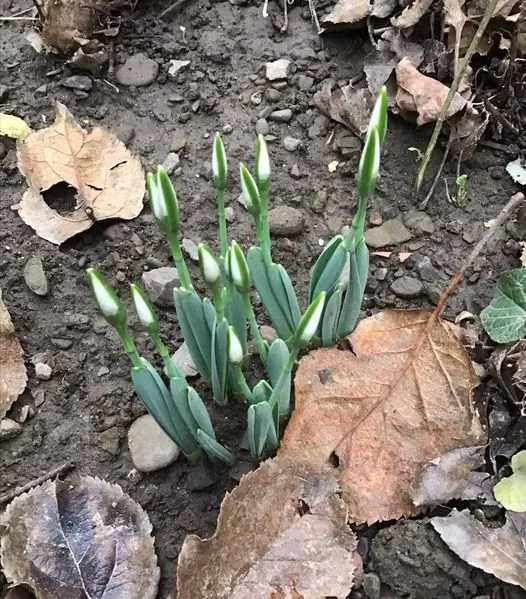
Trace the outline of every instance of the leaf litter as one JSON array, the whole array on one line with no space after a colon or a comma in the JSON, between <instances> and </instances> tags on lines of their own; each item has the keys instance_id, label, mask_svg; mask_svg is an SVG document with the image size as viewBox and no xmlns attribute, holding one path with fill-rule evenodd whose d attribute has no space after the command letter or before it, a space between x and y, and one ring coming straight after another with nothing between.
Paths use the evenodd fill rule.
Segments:
<instances>
[{"instance_id":1,"label":"leaf litter","mask_svg":"<svg viewBox=\"0 0 526 599\"><path fill-rule=\"evenodd\" d=\"M112 218L131 219L137 217L143 206L145 179L141 164L112 133L98 126L88 133L78 125L66 107L57 102L55 106L56 120L50 127L33 132L17 144L18 168L26 178L29 186L20 203L19 215L40 237L59 245L73 236L90 228L96 221ZM76 205L73 210L60 213L48 206L41 192L53 193L51 188L60 183L65 183L76 191Z\"/></svg>"},{"instance_id":2,"label":"leaf litter","mask_svg":"<svg viewBox=\"0 0 526 599\"><path fill-rule=\"evenodd\" d=\"M151 525L146 512L118 487L94 477L82 477L74 484L62 481L49 481L14 499L0 517L0 525L7 528L0 541L0 556L4 574L10 583L28 585L35 591L37 599L122 599L123 597L147 599L154 599L157 595L160 573L154 548Z\"/></svg>"}]
</instances>

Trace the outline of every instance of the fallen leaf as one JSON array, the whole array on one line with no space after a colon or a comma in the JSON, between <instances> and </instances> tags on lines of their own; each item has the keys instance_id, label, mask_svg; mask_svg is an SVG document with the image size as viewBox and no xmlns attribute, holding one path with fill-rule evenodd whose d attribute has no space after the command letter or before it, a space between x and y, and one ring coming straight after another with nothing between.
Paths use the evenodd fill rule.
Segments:
<instances>
[{"instance_id":1,"label":"fallen leaf","mask_svg":"<svg viewBox=\"0 0 526 599\"><path fill-rule=\"evenodd\" d=\"M0 136L5 136L16 139L24 139L31 131L30 127L20 118L13 115L2 113L0 113Z\"/></svg>"},{"instance_id":2,"label":"fallen leaf","mask_svg":"<svg viewBox=\"0 0 526 599\"><path fill-rule=\"evenodd\" d=\"M519 157L515 160L507 164L506 170L513 180L521 185L526 185L526 162Z\"/></svg>"},{"instance_id":3,"label":"fallen leaf","mask_svg":"<svg viewBox=\"0 0 526 599\"><path fill-rule=\"evenodd\" d=\"M371 5L370 0L338 0L331 12L326 17L322 19L322 25L326 28L331 28L337 26L344 26L356 23L366 18L369 14L371 10Z\"/></svg>"},{"instance_id":4,"label":"fallen leaf","mask_svg":"<svg viewBox=\"0 0 526 599\"><path fill-rule=\"evenodd\" d=\"M485 464L484 453L485 447L461 447L445 453L431 462L422 472L416 484L411 491L412 500L416 506L422 506L437 505L448 502L454 499L474 500L487 495L487 485L482 484L489 479L490 475L484 472L474 471Z\"/></svg>"},{"instance_id":5,"label":"fallen leaf","mask_svg":"<svg viewBox=\"0 0 526 599\"><path fill-rule=\"evenodd\" d=\"M491 371L515 411L525 411L526 405L526 340L520 340L517 342L508 346L496 349L492 354L490 360L490 365Z\"/></svg>"},{"instance_id":6,"label":"fallen leaf","mask_svg":"<svg viewBox=\"0 0 526 599\"><path fill-rule=\"evenodd\" d=\"M396 72L398 87L395 101L401 110L411 113L419 113L416 121L418 125L436 121L449 92L449 88L433 78L423 75L412 65L408 59L404 58L397 65ZM468 102L456 92L445 116L446 120L464 108Z\"/></svg>"},{"instance_id":7,"label":"fallen leaf","mask_svg":"<svg viewBox=\"0 0 526 599\"><path fill-rule=\"evenodd\" d=\"M445 23L453 28L455 33L455 69L458 62L459 58L462 32L467 19L462 8L464 5L464 0L444 0L444 15Z\"/></svg>"},{"instance_id":8,"label":"fallen leaf","mask_svg":"<svg viewBox=\"0 0 526 599\"><path fill-rule=\"evenodd\" d=\"M50 127L33 132L18 144L18 167L26 178L30 187L25 193L20 204L19 215L41 237L55 244L60 244L75 235L90 228L97 221L110 218L132 219L136 217L142 209L145 184L144 174L140 163L113 134L100 127L95 127L89 134L79 126L64 105L56 103L56 120ZM76 191L77 204L72 212L58 213L47 205L41 193L64 181Z\"/></svg>"},{"instance_id":9,"label":"fallen leaf","mask_svg":"<svg viewBox=\"0 0 526 599\"><path fill-rule=\"evenodd\" d=\"M434 312L426 310L381 312L362 321L348 339L352 345L353 352L330 348L311 352L301 360L295 379L295 410L285 431L281 452L320 463L335 462L339 464L337 475L352 521L370 523L418 513L410 498L409 489L427 463L448 451L459 447L480 444L483 434L472 401L472 389L478 382L469 356L447 322L435 319Z\"/></svg>"},{"instance_id":10,"label":"fallen leaf","mask_svg":"<svg viewBox=\"0 0 526 599\"><path fill-rule=\"evenodd\" d=\"M399 16L391 19L391 24L395 27L402 29L406 29L417 24L430 8L434 0L416 0L405 8Z\"/></svg>"},{"instance_id":11,"label":"fallen leaf","mask_svg":"<svg viewBox=\"0 0 526 599\"><path fill-rule=\"evenodd\" d=\"M0 346L1 350L0 355L0 420L3 418L13 403L24 390L27 382L27 374L23 358L23 350L15 334L15 330L9 313L2 299L2 292L0 288Z\"/></svg>"},{"instance_id":12,"label":"fallen leaf","mask_svg":"<svg viewBox=\"0 0 526 599\"><path fill-rule=\"evenodd\" d=\"M70 53L87 42L95 30L101 29L103 17L125 5L124 0L84 0L80 2L76 0L42 0L39 4L39 12L42 16L41 29L42 36L49 45L64 53Z\"/></svg>"},{"instance_id":13,"label":"fallen leaf","mask_svg":"<svg viewBox=\"0 0 526 599\"><path fill-rule=\"evenodd\" d=\"M322 112L334 120L342 124L362 138L366 133L373 104L372 94L365 88L355 88L349 85L332 92L333 82L328 82L323 86L322 90L316 92L313 99L316 106Z\"/></svg>"},{"instance_id":14,"label":"fallen leaf","mask_svg":"<svg viewBox=\"0 0 526 599\"><path fill-rule=\"evenodd\" d=\"M373 4L370 15L379 18L386 18L391 15L398 5L398 0L373 0Z\"/></svg>"},{"instance_id":15,"label":"fallen leaf","mask_svg":"<svg viewBox=\"0 0 526 599\"><path fill-rule=\"evenodd\" d=\"M143 509L122 491L120 487L92 477L81 477L76 484L60 481L49 481L12 501L0 518L0 525L8 527L0 542L0 553L4 574L10 583L28 585L35 591L38 599L80 599L91 598L118 599L129 598L152 599L156 597L160 573L154 548L151 523Z\"/></svg>"},{"instance_id":16,"label":"fallen leaf","mask_svg":"<svg viewBox=\"0 0 526 599\"><path fill-rule=\"evenodd\" d=\"M243 477L238 487L223 500L219 516L216 533L209 540L202 540L195 535L187 536L179 555L177 577L178 599L289 599L334 597L340 599L347 597L353 585L356 538L347 525L347 510L339 495L339 489L330 466L278 456L265 462L255 471Z\"/></svg>"},{"instance_id":17,"label":"fallen leaf","mask_svg":"<svg viewBox=\"0 0 526 599\"><path fill-rule=\"evenodd\" d=\"M510 476L503 478L494 486L493 493L498 502L507 510L515 512L526 512L526 451L521 451L514 455L511 460L511 465L512 473Z\"/></svg>"},{"instance_id":18,"label":"fallen leaf","mask_svg":"<svg viewBox=\"0 0 526 599\"><path fill-rule=\"evenodd\" d=\"M478 143L485 131L489 120L489 114L484 108L476 109L471 103L467 103L465 109L454 115L448 122L450 133L451 145L449 150L456 155L461 156L463 160L467 159L473 153L476 148Z\"/></svg>"},{"instance_id":19,"label":"fallen leaf","mask_svg":"<svg viewBox=\"0 0 526 599\"><path fill-rule=\"evenodd\" d=\"M506 523L501 528L489 528L471 516L468 510L459 511L455 509L446 517L436 517L431 519L432 525L452 551L469 564L485 571L508 583L518 585L526 590L526 514L519 514L511 512L506 512Z\"/></svg>"}]
</instances>

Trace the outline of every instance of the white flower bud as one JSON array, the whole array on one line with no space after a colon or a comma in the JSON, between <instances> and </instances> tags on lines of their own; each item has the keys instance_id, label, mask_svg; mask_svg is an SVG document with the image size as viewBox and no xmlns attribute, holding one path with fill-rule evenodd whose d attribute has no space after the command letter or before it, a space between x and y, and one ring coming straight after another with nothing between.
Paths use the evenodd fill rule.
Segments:
<instances>
[{"instance_id":1,"label":"white flower bud","mask_svg":"<svg viewBox=\"0 0 526 599\"><path fill-rule=\"evenodd\" d=\"M106 284L102 281L101 276L95 269L91 268L87 270L87 274L96 301L104 317L108 319L111 319L116 316L121 308L120 304L114 292L110 292Z\"/></svg>"},{"instance_id":2,"label":"white flower bud","mask_svg":"<svg viewBox=\"0 0 526 599\"><path fill-rule=\"evenodd\" d=\"M205 244L200 244L198 248L198 254L200 267L203 278L208 285L213 285L217 283L221 277L220 269L217 261L210 248Z\"/></svg>"},{"instance_id":3,"label":"white flower bud","mask_svg":"<svg viewBox=\"0 0 526 599\"><path fill-rule=\"evenodd\" d=\"M259 181L264 183L268 181L270 176L270 160L268 151L268 147L264 136L260 134L258 137L257 156L256 169L256 175Z\"/></svg>"},{"instance_id":4,"label":"white flower bud","mask_svg":"<svg viewBox=\"0 0 526 599\"><path fill-rule=\"evenodd\" d=\"M148 329L157 324L157 319L155 313L152 311L151 307L144 297L142 290L137 285L131 284L131 290L132 298L137 315L141 324L144 328Z\"/></svg>"},{"instance_id":5,"label":"white flower bud","mask_svg":"<svg viewBox=\"0 0 526 599\"><path fill-rule=\"evenodd\" d=\"M228 343L229 359L232 364L236 365L240 365L243 361L244 356L242 347L234 328L231 325L228 330Z\"/></svg>"}]
</instances>

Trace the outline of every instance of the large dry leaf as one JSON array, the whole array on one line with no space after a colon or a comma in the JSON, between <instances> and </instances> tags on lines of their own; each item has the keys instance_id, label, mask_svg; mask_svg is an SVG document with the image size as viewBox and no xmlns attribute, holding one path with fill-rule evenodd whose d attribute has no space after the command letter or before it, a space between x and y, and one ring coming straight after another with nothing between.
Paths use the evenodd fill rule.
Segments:
<instances>
[{"instance_id":1,"label":"large dry leaf","mask_svg":"<svg viewBox=\"0 0 526 599\"><path fill-rule=\"evenodd\" d=\"M411 492L412 500L416 506L422 506L437 505L448 502L454 499L475 500L482 497L491 499L488 490L489 474L484 472L479 472L475 470L485 464L484 453L485 447L462 447L448 452L431 462L422 473Z\"/></svg>"},{"instance_id":2,"label":"large dry leaf","mask_svg":"<svg viewBox=\"0 0 526 599\"><path fill-rule=\"evenodd\" d=\"M8 311L2 299L2 292L0 288L0 420L4 417L10 407L18 397L25 389L27 381L27 374L23 358L23 350L16 336L14 327Z\"/></svg>"},{"instance_id":3,"label":"large dry leaf","mask_svg":"<svg viewBox=\"0 0 526 599\"><path fill-rule=\"evenodd\" d=\"M427 13L433 2L433 0L414 0L411 4L406 7L398 17L394 17L390 20L392 25L401 29L406 29L417 24L423 16Z\"/></svg>"},{"instance_id":4,"label":"large dry leaf","mask_svg":"<svg viewBox=\"0 0 526 599\"><path fill-rule=\"evenodd\" d=\"M332 119L342 124L361 137L366 133L373 103L373 99L371 93L365 88L354 88L350 84L332 92L333 82L327 82L320 91L316 92L314 96L314 102L318 109Z\"/></svg>"},{"instance_id":5,"label":"large dry leaf","mask_svg":"<svg viewBox=\"0 0 526 599\"><path fill-rule=\"evenodd\" d=\"M396 67L396 72L398 87L395 101L402 110L411 113L418 113L417 120L418 125L436 121L449 92L449 88L433 78L423 75L412 65L408 59L403 58ZM464 108L467 102L460 94L456 93L445 115L446 120Z\"/></svg>"},{"instance_id":6,"label":"large dry leaf","mask_svg":"<svg viewBox=\"0 0 526 599\"><path fill-rule=\"evenodd\" d=\"M286 457L277 457L264 463L255 471L243 477L239 486L225 498L222 504L215 536L205 541L194 535L187 536L179 556L177 577L178 599L321 599L328 597L343 599L347 597L352 587L354 577L356 538L346 525L348 511L339 496L339 489L330 466L310 463Z\"/></svg>"},{"instance_id":7,"label":"large dry leaf","mask_svg":"<svg viewBox=\"0 0 526 599\"><path fill-rule=\"evenodd\" d=\"M371 10L371 4L370 0L338 0L331 13L322 20L323 27L332 26L344 26L356 23L366 18L369 14Z\"/></svg>"},{"instance_id":8,"label":"large dry leaf","mask_svg":"<svg viewBox=\"0 0 526 599\"><path fill-rule=\"evenodd\" d=\"M462 559L471 565L492 574L503 581L520 586L526 590L526 513L506 512L506 524L499 528L491 528L472 517L468 510L459 511L454 510L446 517L436 517L431 519L431 523L446 544Z\"/></svg>"},{"instance_id":9,"label":"large dry leaf","mask_svg":"<svg viewBox=\"0 0 526 599\"><path fill-rule=\"evenodd\" d=\"M160 574L151 534L152 526L144 510L118 487L93 477L83 477L75 484L59 481L49 481L12 501L0 519L0 524L8 528L0 543L0 555L5 576L12 584L26 584L33 588L38 599L152 599L156 598Z\"/></svg>"},{"instance_id":10,"label":"large dry leaf","mask_svg":"<svg viewBox=\"0 0 526 599\"><path fill-rule=\"evenodd\" d=\"M89 134L81 128L64 105L56 103L56 121L49 127L32 133L18 144L18 166L30 185L21 202L19 213L22 219L37 232L39 236L53 243L60 244L75 235L90 228L95 221L111 218L131 219L136 217L142 209L145 184L144 174L140 163L112 133L100 127L95 127ZM60 214L47 205L40 193L64 182L76 190L77 205L73 211Z\"/></svg>"},{"instance_id":11,"label":"large dry leaf","mask_svg":"<svg viewBox=\"0 0 526 599\"><path fill-rule=\"evenodd\" d=\"M335 461L340 465L337 474L352 521L370 523L418 513L411 500L409 491L428 462L457 447L480 444L482 435L481 427L472 403L472 390L478 382L469 357L447 322L436 320L432 311L424 310L386 311L362 321L349 339L354 352L333 348L313 351L302 359L295 380L295 410L285 432L281 451L320 463Z\"/></svg>"}]
</instances>

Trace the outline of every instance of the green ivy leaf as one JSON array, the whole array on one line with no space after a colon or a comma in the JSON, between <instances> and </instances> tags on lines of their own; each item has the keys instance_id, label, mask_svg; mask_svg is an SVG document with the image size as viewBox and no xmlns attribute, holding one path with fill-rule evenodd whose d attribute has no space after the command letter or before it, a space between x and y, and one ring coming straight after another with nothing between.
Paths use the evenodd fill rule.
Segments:
<instances>
[{"instance_id":1,"label":"green ivy leaf","mask_svg":"<svg viewBox=\"0 0 526 599\"><path fill-rule=\"evenodd\" d=\"M496 294L490 304L481 313L481 323L493 341L500 343L509 343L517 341L526 336L526 268L520 268L504 272L498 280Z\"/></svg>"},{"instance_id":2,"label":"green ivy leaf","mask_svg":"<svg viewBox=\"0 0 526 599\"><path fill-rule=\"evenodd\" d=\"M511 476L501 479L495 486L493 490L495 498L508 510L516 512L526 512L526 451L521 451L512 457L511 462L511 466L513 473Z\"/></svg>"}]
</instances>

